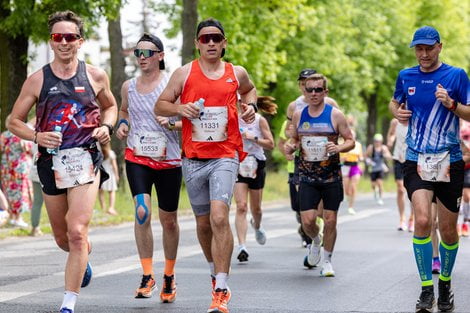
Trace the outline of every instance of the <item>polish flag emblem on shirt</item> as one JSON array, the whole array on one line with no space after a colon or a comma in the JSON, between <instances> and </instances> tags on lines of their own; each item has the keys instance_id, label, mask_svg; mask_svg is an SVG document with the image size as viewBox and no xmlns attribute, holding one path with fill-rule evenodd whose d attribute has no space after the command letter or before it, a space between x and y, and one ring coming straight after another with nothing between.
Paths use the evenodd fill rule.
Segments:
<instances>
[{"instance_id":1,"label":"polish flag emblem on shirt","mask_svg":"<svg viewBox=\"0 0 470 313\"><path fill-rule=\"evenodd\" d=\"M408 94L410 95L414 95L415 93L416 87L409 87L408 90Z\"/></svg>"},{"instance_id":2,"label":"polish flag emblem on shirt","mask_svg":"<svg viewBox=\"0 0 470 313\"><path fill-rule=\"evenodd\" d=\"M75 92L79 93L84 92L85 92L85 87L83 86L76 86L75 88Z\"/></svg>"}]
</instances>

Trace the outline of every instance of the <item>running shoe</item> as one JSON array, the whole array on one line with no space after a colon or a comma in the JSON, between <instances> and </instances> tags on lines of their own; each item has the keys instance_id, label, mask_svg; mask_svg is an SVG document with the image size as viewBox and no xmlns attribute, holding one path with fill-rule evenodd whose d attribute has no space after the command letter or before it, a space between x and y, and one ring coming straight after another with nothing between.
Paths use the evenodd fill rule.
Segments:
<instances>
[{"instance_id":1,"label":"running shoe","mask_svg":"<svg viewBox=\"0 0 470 313\"><path fill-rule=\"evenodd\" d=\"M433 259L432 268L432 273L434 274L438 274L440 273L441 263L439 259L435 259L434 261Z\"/></svg>"},{"instance_id":2,"label":"running shoe","mask_svg":"<svg viewBox=\"0 0 470 313\"><path fill-rule=\"evenodd\" d=\"M64 307L65 308L61 308L60 311L60 313L74 313L73 310L69 309Z\"/></svg>"},{"instance_id":3,"label":"running shoe","mask_svg":"<svg viewBox=\"0 0 470 313\"><path fill-rule=\"evenodd\" d=\"M228 307L227 307L231 297L231 293L230 293L229 289L216 289L213 294L213 296L212 303L207 312L210 313L227 313L229 312Z\"/></svg>"},{"instance_id":4,"label":"running shoe","mask_svg":"<svg viewBox=\"0 0 470 313\"><path fill-rule=\"evenodd\" d=\"M143 275L142 280L140 286L135 292L135 298L150 298L152 295L153 290L156 288L156 283L152 275Z\"/></svg>"},{"instance_id":5,"label":"running shoe","mask_svg":"<svg viewBox=\"0 0 470 313\"><path fill-rule=\"evenodd\" d=\"M334 269L333 268L331 262L327 261L326 260L323 264L322 268L320 272L320 275L324 277L334 277L335 275Z\"/></svg>"},{"instance_id":6,"label":"running shoe","mask_svg":"<svg viewBox=\"0 0 470 313\"><path fill-rule=\"evenodd\" d=\"M321 259L321 246L319 245L312 244L307 247L307 263L312 267L316 266L320 261Z\"/></svg>"},{"instance_id":7,"label":"running shoe","mask_svg":"<svg viewBox=\"0 0 470 313\"><path fill-rule=\"evenodd\" d=\"M250 221L251 226L254 228L255 232L255 237L258 244L263 245L266 243L266 233L264 229L260 226L260 228L256 229L255 226L253 217Z\"/></svg>"},{"instance_id":8,"label":"running shoe","mask_svg":"<svg viewBox=\"0 0 470 313\"><path fill-rule=\"evenodd\" d=\"M451 282L449 281L445 281L439 280L438 287L439 296L437 302L438 308L440 312L452 312L454 309L454 295L451 289Z\"/></svg>"},{"instance_id":9,"label":"running shoe","mask_svg":"<svg viewBox=\"0 0 470 313\"><path fill-rule=\"evenodd\" d=\"M240 250L239 248L239 253L237 257L237 258L239 261L240 262L247 262L248 260L249 255L246 249L245 248L241 248Z\"/></svg>"},{"instance_id":10,"label":"running shoe","mask_svg":"<svg viewBox=\"0 0 470 313\"><path fill-rule=\"evenodd\" d=\"M348 209L348 213L351 215L355 215L356 213L355 209L351 207L349 208Z\"/></svg>"},{"instance_id":11,"label":"running shoe","mask_svg":"<svg viewBox=\"0 0 470 313\"><path fill-rule=\"evenodd\" d=\"M88 286L92 278L93 273L92 268L89 262L87 262L87 266L82 280L81 288L84 288Z\"/></svg>"},{"instance_id":12,"label":"running shoe","mask_svg":"<svg viewBox=\"0 0 470 313\"><path fill-rule=\"evenodd\" d=\"M403 222L401 222L397 229L399 231L405 231L407 228L406 224L403 220Z\"/></svg>"},{"instance_id":13,"label":"running shoe","mask_svg":"<svg viewBox=\"0 0 470 313\"><path fill-rule=\"evenodd\" d=\"M470 236L469 235L469 227L467 222L465 222L462 224L461 231L461 236L466 237Z\"/></svg>"},{"instance_id":14,"label":"running shoe","mask_svg":"<svg viewBox=\"0 0 470 313\"><path fill-rule=\"evenodd\" d=\"M163 303L171 303L175 301L176 297L176 285L174 275L169 276L165 275L164 274L163 279L162 289L160 293L160 298Z\"/></svg>"},{"instance_id":15,"label":"running shoe","mask_svg":"<svg viewBox=\"0 0 470 313\"><path fill-rule=\"evenodd\" d=\"M433 286L426 286L428 287L423 287L420 295L418 301L417 299L416 308L416 313L429 313L433 312L433 310L435 303L435 299L434 295Z\"/></svg>"},{"instance_id":16,"label":"running shoe","mask_svg":"<svg viewBox=\"0 0 470 313\"><path fill-rule=\"evenodd\" d=\"M382 199L380 197L377 201L377 204L380 205L384 205L384 203Z\"/></svg>"}]
</instances>

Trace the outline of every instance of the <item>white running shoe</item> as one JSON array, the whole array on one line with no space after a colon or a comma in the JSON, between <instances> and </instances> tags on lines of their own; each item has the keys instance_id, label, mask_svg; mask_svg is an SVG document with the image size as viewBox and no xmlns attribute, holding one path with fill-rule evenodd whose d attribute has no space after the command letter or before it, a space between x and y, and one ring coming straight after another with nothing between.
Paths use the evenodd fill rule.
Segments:
<instances>
[{"instance_id":1,"label":"white running shoe","mask_svg":"<svg viewBox=\"0 0 470 313\"><path fill-rule=\"evenodd\" d=\"M0 227L4 226L8 221L9 217L9 213L5 210L0 210Z\"/></svg>"},{"instance_id":2,"label":"white running shoe","mask_svg":"<svg viewBox=\"0 0 470 313\"><path fill-rule=\"evenodd\" d=\"M313 267L317 265L320 262L321 258L321 245L318 245L312 244L307 246L307 260L310 266L311 265Z\"/></svg>"},{"instance_id":3,"label":"white running shoe","mask_svg":"<svg viewBox=\"0 0 470 313\"><path fill-rule=\"evenodd\" d=\"M355 215L356 213L355 209L351 207L349 208L348 209L348 213L351 215Z\"/></svg>"},{"instance_id":4,"label":"white running shoe","mask_svg":"<svg viewBox=\"0 0 470 313\"><path fill-rule=\"evenodd\" d=\"M322 268L320 272L320 275L324 277L334 277L335 275L335 273L332 266L331 262L327 261L326 260L323 264Z\"/></svg>"},{"instance_id":5,"label":"white running shoe","mask_svg":"<svg viewBox=\"0 0 470 313\"><path fill-rule=\"evenodd\" d=\"M380 197L377 201L377 204L380 205L384 205L384 203L382 199Z\"/></svg>"},{"instance_id":6,"label":"white running shoe","mask_svg":"<svg viewBox=\"0 0 470 313\"><path fill-rule=\"evenodd\" d=\"M250 223L255 231L255 238L258 244L263 245L266 243L266 233L264 229L260 226L259 230L258 228L257 230L254 225L254 220L252 219L251 218Z\"/></svg>"}]
</instances>

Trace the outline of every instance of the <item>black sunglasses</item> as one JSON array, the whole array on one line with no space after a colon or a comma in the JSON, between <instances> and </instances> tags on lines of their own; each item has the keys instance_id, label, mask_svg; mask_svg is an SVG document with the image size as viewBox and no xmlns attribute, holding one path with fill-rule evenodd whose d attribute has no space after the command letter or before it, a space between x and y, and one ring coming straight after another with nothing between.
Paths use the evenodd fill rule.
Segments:
<instances>
[{"instance_id":1,"label":"black sunglasses","mask_svg":"<svg viewBox=\"0 0 470 313\"><path fill-rule=\"evenodd\" d=\"M225 38L222 34L218 33L214 33L216 34L207 34L201 35L198 37L198 41L203 44L206 44L210 42L211 39L214 43L219 43L225 39Z\"/></svg>"},{"instance_id":2,"label":"black sunglasses","mask_svg":"<svg viewBox=\"0 0 470 313\"><path fill-rule=\"evenodd\" d=\"M162 52L157 50L143 49L135 49L134 51L134 55L137 57L144 56L144 58L148 58L153 56L155 53L159 53Z\"/></svg>"},{"instance_id":3,"label":"black sunglasses","mask_svg":"<svg viewBox=\"0 0 470 313\"><path fill-rule=\"evenodd\" d=\"M65 37L66 42L73 42L81 38L82 37L78 34L72 33L54 33L49 37L55 42L62 42L62 41Z\"/></svg>"},{"instance_id":4,"label":"black sunglasses","mask_svg":"<svg viewBox=\"0 0 470 313\"><path fill-rule=\"evenodd\" d=\"M316 92L314 93L320 93L324 91L324 88L322 87L316 87L308 88L310 87L305 87L306 92L310 93L314 91Z\"/></svg>"}]
</instances>

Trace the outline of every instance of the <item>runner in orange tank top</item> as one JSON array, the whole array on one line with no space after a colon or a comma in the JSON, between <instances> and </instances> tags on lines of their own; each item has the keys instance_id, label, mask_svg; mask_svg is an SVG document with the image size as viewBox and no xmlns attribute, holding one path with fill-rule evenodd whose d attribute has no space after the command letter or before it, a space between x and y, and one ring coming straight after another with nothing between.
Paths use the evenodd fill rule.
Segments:
<instances>
[{"instance_id":1,"label":"runner in orange tank top","mask_svg":"<svg viewBox=\"0 0 470 313\"><path fill-rule=\"evenodd\" d=\"M238 112L242 112L240 117L249 124L254 121L257 108L256 103L257 99L256 90L245 69L222 61L227 43L222 25L217 20L208 19L201 22L197 27L195 44L200 53L200 58L176 70L155 105L155 114L163 116L182 115L183 174L192 208L196 217L198 239L211 270L213 287L212 300L208 312L217 312L228 313L228 304L231 294L227 281L233 247L233 237L229 222L229 208L240 161L244 159L243 145L238 124ZM237 108L237 92L240 96L242 104ZM176 104L179 98L182 104Z\"/></svg>"}]
</instances>

